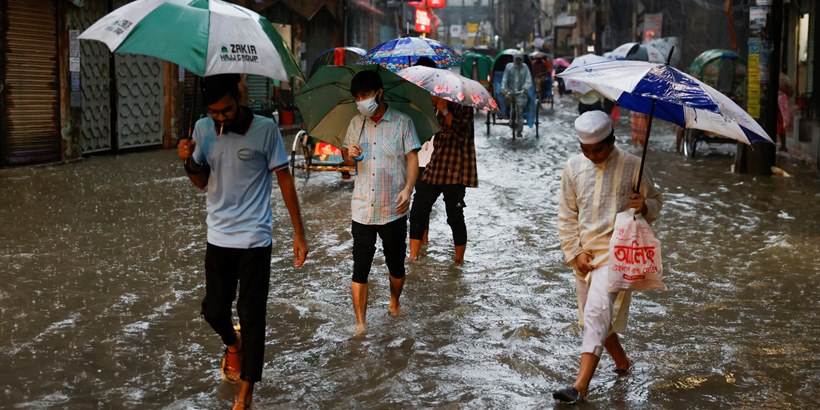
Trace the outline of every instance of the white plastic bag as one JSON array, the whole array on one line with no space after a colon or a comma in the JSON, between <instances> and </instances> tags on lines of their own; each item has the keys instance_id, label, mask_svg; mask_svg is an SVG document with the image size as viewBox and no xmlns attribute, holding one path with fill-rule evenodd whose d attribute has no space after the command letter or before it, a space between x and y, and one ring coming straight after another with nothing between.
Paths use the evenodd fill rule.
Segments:
<instances>
[{"instance_id":1,"label":"white plastic bag","mask_svg":"<svg viewBox=\"0 0 820 410\"><path fill-rule=\"evenodd\" d=\"M418 154L418 159L419 167L426 167L430 160L434 150L434 146L433 142L435 135L429 140L423 144L421 149Z\"/></svg>"},{"instance_id":2,"label":"white plastic bag","mask_svg":"<svg viewBox=\"0 0 820 410\"><path fill-rule=\"evenodd\" d=\"M663 270L661 260L661 247L643 216L632 209L617 214L613 233L610 242L609 262L610 266L609 275L609 292L615 292L623 290L639 291L656 290L667 290L666 286L662 281Z\"/></svg>"}]
</instances>

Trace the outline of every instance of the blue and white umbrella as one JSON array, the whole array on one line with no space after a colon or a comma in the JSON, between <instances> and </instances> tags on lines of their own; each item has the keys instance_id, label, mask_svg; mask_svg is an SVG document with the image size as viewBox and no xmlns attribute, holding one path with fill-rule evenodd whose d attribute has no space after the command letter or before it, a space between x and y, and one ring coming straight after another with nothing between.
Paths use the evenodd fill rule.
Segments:
<instances>
[{"instance_id":1,"label":"blue and white umbrella","mask_svg":"<svg viewBox=\"0 0 820 410\"><path fill-rule=\"evenodd\" d=\"M729 98L713 88L691 76L665 64L658 64L641 61L626 61L622 60L588 64L580 67L569 69L557 75L565 80L577 80L586 84L605 97L630 110L650 115L649 128L653 117L669 121L682 127L709 131L750 145L755 142L763 142L774 143L759 124L745 111ZM648 143L649 129L646 134Z\"/></svg>"},{"instance_id":2,"label":"blue and white umbrella","mask_svg":"<svg viewBox=\"0 0 820 410\"><path fill-rule=\"evenodd\" d=\"M595 63L610 61L614 60L614 58L609 58L592 54L586 54L573 59L571 64L566 68L569 70L576 67L580 67ZM567 90L576 91L581 94L586 94L593 89L585 83L581 81L573 79L563 81Z\"/></svg>"}]
</instances>

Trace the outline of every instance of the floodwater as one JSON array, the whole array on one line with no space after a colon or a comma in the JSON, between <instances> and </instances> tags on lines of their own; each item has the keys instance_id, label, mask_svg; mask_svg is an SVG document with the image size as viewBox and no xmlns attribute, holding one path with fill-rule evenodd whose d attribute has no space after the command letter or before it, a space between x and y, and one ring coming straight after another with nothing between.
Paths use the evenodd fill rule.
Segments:
<instances>
[{"instance_id":1,"label":"floodwater","mask_svg":"<svg viewBox=\"0 0 820 410\"><path fill-rule=\"evenodd\" d=\"M524 138L512 142L510 129L496 124L488 136L480 114L476 123L480 187L466 192L469 247L464 266L451 265L451 238L441 201L435 207L428 248L420 261L409 263L401 318L389 317L387 273L378 252L372 276L367 335L352 338L354 318L349 293L352 268L349 204L353 184L328 171L299 179L298 188L311 251L303 268L292 267L291 227L278 190L274 188L275 226L265 371L255 395L255 408L394 408L541 409L555 406L550 391L573 382L579 361L580 339L572 275L562 261L555 227L561 165L578 150L573 130L575 102L567 99L541 114L540 139L526 128ZM113 156L94 156L75 163L0 170L0 360L0 408L115 408L228 409L237 387L222 382L218 372L222 345L198 313L204 290L204 195L190 184L172 150L153 150ZM816 408L820 405L818 277L820 270L820 183L809 166L791 162L792 177L756 177L731 173L734 146L704 147L694 159L675 155L672 128L656 121L648 161L667 200L654 229L662 244L668 291L635 294L631 322L622 340L634 364L632 375L616 379L611 358L605 355L582 408L662 409L693 408ZM631 152L626 118L616 127L620 146Z\"/></svg>"}]
</instances>

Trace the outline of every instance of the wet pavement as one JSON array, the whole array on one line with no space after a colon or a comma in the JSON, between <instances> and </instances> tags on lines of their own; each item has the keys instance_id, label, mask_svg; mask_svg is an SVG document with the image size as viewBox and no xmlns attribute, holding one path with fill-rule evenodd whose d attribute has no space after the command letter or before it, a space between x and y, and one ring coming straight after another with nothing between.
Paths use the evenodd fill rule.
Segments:
<instances>
[{"instance_id":1,"label":"wet pavement","mask_svg":"<svg viewBox=\"0 0 820 410\"><path fill-rule=\"evenodd\" d=\"M561 165L578 150L572 126L576 103L569 97L542 113L538 139L532 128L514 142L509 128L495 124L488 135L481 114L476 124L480 187L467 190L468 249L464 266L452 265L452 241L441 201L434 207L429 245L419 261L409 263L401 318L389 317L387 273L378 252L371 279L367 336L352 338L354 319L349 293L352 268L349 204L353 184L334 173L315 173L297 183L311 252L303 268L292 267L290 224L278 190L274 188L274 246L264 381L257 386L255 408L553 408L550 392L574 381L579 359L580 340L572 273L563 265L555 227ZM222 346L198 312L204 290L205 196L190 184L172 150L152 150L112 156L93 156L76 163L0 170L0 357L6 365L0 377L0 408L124 408L227 409L237 387L221 382L218 370ZM818 408L818 364L820 241L820 182L808 164L781 163L794 177L757 177L732 173L734 145L703 146L695 159L675 155L672 127L655 121L647 162L667 200L654 229L662 244L668 291L635 294L630 325L622 340L634 364L631 376L617 379L611 359L604 355L583 408L656 409L695 408ZM620 147L638 153L629 144L627 118L616 127Z\"/></svg>"}]
</instances>

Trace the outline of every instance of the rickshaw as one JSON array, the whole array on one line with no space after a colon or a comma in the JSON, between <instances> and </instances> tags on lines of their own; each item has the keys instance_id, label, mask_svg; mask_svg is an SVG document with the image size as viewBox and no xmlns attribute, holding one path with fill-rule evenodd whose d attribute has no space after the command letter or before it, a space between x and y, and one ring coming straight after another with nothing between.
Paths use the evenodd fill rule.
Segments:
<instances>
[{"instance_id":1,"label":"rickshaw","mask_svg":"<svg viewBox=\"0 0 820 410\"><path fill-rule=\"evenodd\" d=\"M746 81L747 71L746 61L739 55L732 51L720 49L713 49L705 51L695 58L689 68L689 74L719 91L730 98L742 107L745 100L743 93L743 86ZM712 144L727 143L736 144L736 140L722 137L716 134L696 129L686 129L683 134L682 148L684 155L691 157L695 156L697 145L701 142Z\"/></svg>"},{"instance_id":2,"label":"rickshaw","mask_svg":"<svg viewBox=\"0 0 820 410\"><path fill-rule=\"evenodd\" d=\"M532 76L532 65L528 55L515 49L508 49L499 53L493 61L491 76L492 92L494 98L498 104L499 112L494 114L488 115L486 122L487 132L489 135L491 129L491 125L506 125L510 127L512 131L513 141L516 136L515 130L516 128L514 112L507 112L520 108L515 105L514 99L510 99L513 102L512 107L506 107L506 103L502 94L501 86L504 71L507 64L513 62L514 55L522 54L524 62L530 70ZM532 120L535 125L536 134L536 138L539 138L539 120L538 116L541 104L536 103L535 89L534 84L535 78L532 79L533 84L528 91L529 101L528 107L523 107L525 117L533 116ZM506 116L506 121L500 121L499 116Z\"/></svg>"},{"instance_id":3,"label":"rickshaw","mask_svg":"<svg viewBox=\"0 0 820 410\"><path fill-rule=\"evenodd\" d=\"M462 55L463 59L464 60L460 66L460 74L463 76L477 81L489 91L491 91L490 75L493 65L493 60L484 54L473 52L469 52Z\"/></svg>"},{"instance_id":4,"label":"rickshaw","mask_svg":"<svg viewBox=\"0 0 820 410\"><path fill-rule=\"evenodd\" d=\"M291 172L295 177L297 169L303 170L306 179L310 177L311 171L320 172L340 172L343 179L347 179L356 174L356 166L344 164L341 149L330 144L312 137L306 131L301 130L294 137L290 159ZM356 47L335 47L327 50L320 54L314 61L311 71L311 77L321 65L354 65L367 51Z\"/></svg>"}]
</instances>

